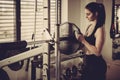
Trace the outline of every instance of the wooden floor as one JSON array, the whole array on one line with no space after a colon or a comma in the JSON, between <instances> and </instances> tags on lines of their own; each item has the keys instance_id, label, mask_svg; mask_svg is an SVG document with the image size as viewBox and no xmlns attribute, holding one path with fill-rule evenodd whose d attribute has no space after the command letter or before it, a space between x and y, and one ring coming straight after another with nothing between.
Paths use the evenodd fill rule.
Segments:
<instances>
[{"instance_id":1,"label":"wooden floor","mask_svg":"<svg viewBox=\"0 0 120 80\"><path fill-rule=\"evenodd\" d=\"M107 75L106 73L107 79L108 80L120 80L120 60L116 60L111 62L108 64Z\"/></svg>"}]
</instances>

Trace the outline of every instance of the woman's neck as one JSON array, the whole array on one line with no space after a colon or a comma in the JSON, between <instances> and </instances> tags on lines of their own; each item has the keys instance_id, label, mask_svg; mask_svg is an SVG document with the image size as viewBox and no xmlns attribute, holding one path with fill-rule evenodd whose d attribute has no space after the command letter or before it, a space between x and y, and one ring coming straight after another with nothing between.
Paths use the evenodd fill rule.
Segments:
<instances>
[{"instance_id":1,"label":"woman's neck","mask_svg":"<svg viewBox=\"0 0 120 80\"><path fill-rule=\"evenodd\" d=\"M96 20L89 22L93 25L96 25L97 21L98 20Z\"/></svg>"},{"instance_id":2,"label":"woman's neck","mask_svg":"<svg viewBox=\"0 0 120 80\"><path fill-rule=\"evenodd\" d=\"M95 20L93 21L91 21L88 29L85 35L88 36L90 36L94 30L95 29L96 23L98 21Z\"/></svg>"}]
</instances>

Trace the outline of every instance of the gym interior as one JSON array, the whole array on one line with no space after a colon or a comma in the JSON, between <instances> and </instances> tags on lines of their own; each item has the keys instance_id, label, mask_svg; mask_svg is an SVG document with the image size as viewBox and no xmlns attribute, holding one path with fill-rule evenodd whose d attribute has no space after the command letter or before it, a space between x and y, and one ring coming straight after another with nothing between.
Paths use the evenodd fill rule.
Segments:
<instances>
[{"instance_id":1,"label":"gym interior","mask_svg":"<svg viewBox=\"0 0 120 80\"><path fill-rule=\"evenodd\" d=\"M105 7L106 16L105 27L106 35L105 41L102 52L103 53L102 55L105 60L107 64L106 80L120 80L120 75L119 77L120 71L120 26L120 0L0 0L0 80L80 80L81 75L82 75L81 71L81 67L83 62L84 52L80 49L78 49L79 46L82 47L81 43L77 45L75 41L71 42L70 39L72 38L67 38L69 33L69 26L72 26L72 28L77 29L79 28L82 33L85 33L86 26L87 26L89 22L85 19L85 15L84 10L86 4L90 2L94 2L103 3ZM114 24L114 28L112 27Z\"/></svg>"}]
</instances>

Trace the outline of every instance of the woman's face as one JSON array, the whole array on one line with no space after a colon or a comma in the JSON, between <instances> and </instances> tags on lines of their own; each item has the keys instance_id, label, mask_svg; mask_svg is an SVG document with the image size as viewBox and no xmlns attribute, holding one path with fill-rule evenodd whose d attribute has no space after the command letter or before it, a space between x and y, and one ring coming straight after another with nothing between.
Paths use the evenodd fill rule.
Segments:
<instances>
[{"instance_id":1,"label":"woman's face","mask_svg":"<svg viewBox=\"0 0 120 80\"><path fill-rule=\"evenodd\" d=\"M85 9L86 18L90 21L92 21L96 20L96 16L98 15L92 13L89 9Z\"/></svg>"}]
</instances>

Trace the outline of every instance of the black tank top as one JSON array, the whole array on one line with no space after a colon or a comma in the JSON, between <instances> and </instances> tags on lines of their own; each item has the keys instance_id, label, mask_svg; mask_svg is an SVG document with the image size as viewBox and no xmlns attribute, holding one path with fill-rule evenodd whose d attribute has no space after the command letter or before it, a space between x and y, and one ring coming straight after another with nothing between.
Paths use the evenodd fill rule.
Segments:
<instances>
[{"instance_id":1,"label":"black tank top","mask_svg":"<svg viewBox=\"0 0 120 80\"><path fill-rule=\"evenodd\" d=\"M97 29L96 25L95 28L92 33L91 35L87 36L85 36L85 40L89 43L93 45L95 45L95 41L96 39L94 35ZM88 30L87 28L86 32ZM89 28L89 27L88 26L88 28Z\"/></svg>"}]
</instances>

